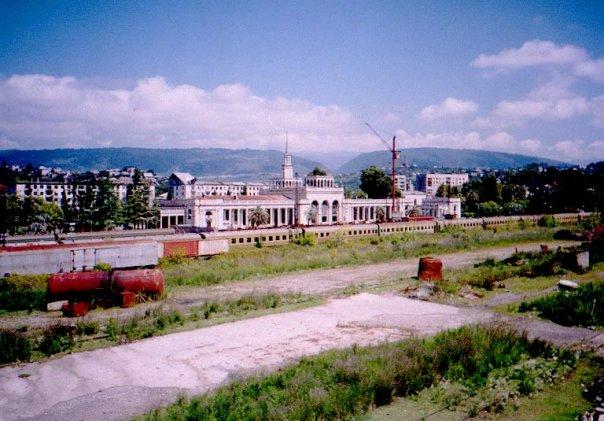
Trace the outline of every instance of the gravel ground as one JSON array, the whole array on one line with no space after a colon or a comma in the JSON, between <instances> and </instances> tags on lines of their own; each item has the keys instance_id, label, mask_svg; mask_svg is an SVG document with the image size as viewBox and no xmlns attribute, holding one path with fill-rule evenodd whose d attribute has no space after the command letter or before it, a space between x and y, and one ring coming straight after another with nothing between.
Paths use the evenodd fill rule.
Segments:
<instances>
[{"instance_id":1,"label":"gravel ground","mask_svg":"<svg viewBox=\"0 0 604 421\"><path fill-rule=\"evenodd\" d=\"M151 303L140 305L127 309L116 308L91 312L87 317L98 320L106 320L110 318L126 319L158 305L177 308L185 313L189 307L203 304L208 301L217 300L234 299L251 294L284 293L298 293L328 297L339 294L347 287L355 284L376 285L389 280L395 280L402 277L411 277L417 275L418 258L410 258L376 264L330 269L314 270L226 283L212 286L178 288L165 300L159 303ZM474 264L490 257L501 259L508 257L515 251L538 251L540 243L528 243L523 245L484 249L466 252L460 252L435 256L441 259L445 268L457 268ZM22 326L41 327L59 322L72 323L73 319L61 317L59 312L18 316L0 316L0 327L9 328L18 328ZM551 249L576 244L572 242L557 241L547 243Z\"/></svg>"},{"instance_id":2,"label":"gravel ground","mask_svg":"<svg viewBox=\"0 0 604 421\"><path fill-rule=\"evenodd\" d=\"M586 329L561 327L550 322L495 314L484 308L463 308L410 299L390 294L378 295L364 293L342 299L333 299L324 305L286 313L276 314L142 340L134 343L64 356L37 363L24 364L0 368L0 419L70 419L77 420L124 419L174 401L180 393L199 394L215 388L235 378L276 369L303 356L315 354L328 349L399 340L418 335L433 335L439 331L471 323L500 321L527 331L530 336L549 340L560 345L575 345L603 349L604 335ZM169 300L170 304L185 307L213 299L233 298L251 293L290 292L328 296L354 284L374 284L390 279L416 275L417 258L358 267L311 271L202 288L190 288L177 291ZM505 247L440 256L446 267L458 267L471 264L489 257L504 258L513 252L516 247ZM130 316L132 309L95 313L101 317L118 314ZM28 318L6 317L2 321L16 321L22 325ZM517 250L534 250L539 244L517 246ZM31 322L40 320L44 323L58 320L47 317L32 318ZM561 243L549 243L553 248Z\"/></svg>"},{"instance_id":3,"label":"gravel ground","mask_svg":"<svg viewBox=\"0 0 604 421\"><path fill-rule=\"evenodd\" d=\"M256 372L274 369L306 355L316 354L324 350L399 340L415 335L431 335L443 329L458 327L464 324L488 321L493 315L473 309L464 309L390 295L359 294L345 299L335 299L324 305L293 312L266 316L143 340L125 345L73 354L43 362L0 368L0 418L9 420L23 418L89 420L124 419L175 400L179 393L196 394L208 391L231 379Z\"/></svg>"}]
</instances>

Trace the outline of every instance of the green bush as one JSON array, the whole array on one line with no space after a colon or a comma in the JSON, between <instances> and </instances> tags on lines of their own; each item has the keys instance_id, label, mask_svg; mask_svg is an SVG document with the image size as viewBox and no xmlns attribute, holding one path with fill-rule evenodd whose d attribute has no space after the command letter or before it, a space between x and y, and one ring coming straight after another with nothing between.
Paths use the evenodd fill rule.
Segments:
<instances>
[{"instance_id":1,"label":"green bush","mask_svg":"<svg viewBox=\"0 0 604 421\"><path fill-rule=\"evenodd\" d=\"M75 327L73 326L61 324L56 324L45 329L41 340L38 346L38 350L47 356L62 352L69 351L75 346Z\"/></svg>"},{"instance_id":2,"label":"green bush","mask_svg":"<svg viewBox=\"0 0 604 421\"><path fill-rule=\"evenodd\" d=\"M552 228L557 226L557 222L554 217L553 215L545 215L541 217L540 217L537 223L538 226Z\"/></svg>"},{"instance_id":3,"label":"green bush","mask_svg":"<svg viewBox=\"0 0 604 421\"><path fill-rule=\"evenodd\" d=\"M94 265L93 270L98 271L111 271L112 268L110 264L109 263L105 263L101 262Z\"/></svg>"},{"instance_id":4,"label":"green bush","mask_svg":"<svg viewBox=\"0 0 604 421\"><path fill-rule=\"evenodd\" d=\"M184 254L177 254L179 253L168 256L159 258L158 261L158 267L163 268L182 264L191 260L189 257Z\"/></svg>"},{"instance_id":5,"label":"green bush","mask_svg":"<svg viewBox=\"0 0 604 421\"><path fill-rule=\"evenodd\" d=\"M24 362L29 361L32 353L32 347L30 341L27 336L14 330L1 329L0 332L0 364L12 363L19 361Z\"/></svg>"},{"instance_id":6,"label":"green bush","mask_svg":"<svg viewBox=\"0 0 604 421\"><path fill-rule=\"evenodd\" d=\"M519 312L537 311L540 317L551 320L556 323L566 326L591 326L600 327L604 326L604 283L603 281L580 285L577 290L568 292L562 291L556 293L552 295L528 302L522 302L519 307Z\"/></svg>"},{"instance_id":7,"label":"green bush","mask_svg":"<svg viewBox=\"0 0 604 421\"><path fill-rule=\"evenodd\" d=\"M12 274L4 278L0 279L0 310L13 311L43 309L45 304L48 275L26 275Z\"/></svg>"},{"instance_id":8,"label":"green bush","mask_svg":"<svg viewBox=\"0 0 604 421\"><path fill-rule=\"evenodd\" d=\"M100 329L99 322L94 320L81 320L76 323L76 333L79 335L93 335L98 333Z\"/></svg>"},{"instance_id":9,"label":"green bush","mask_svg":"<svg viewBox=\"0 0 604 421\"><path fill-rule=\"evenodd\" d=\"M299 235L294 241L295 244L303 246L313 246L317 244L317 238L315 234L311 233L306 233L302 235Z\"/></svg>"},{"instance_id":10,"label":"green bush","mask_svg":"<svg viewBox=\"0 0 604 421\"><path fill-rule=\"evenodd\" d=\"M304 358L298 363L263 378L255 378L236 382L211 394L195 397L190 401L183 399L168 407L148 414L148 419L347 419L372 407L389 404L395 396L409 396L435 384L442 379L457 380L470 387L484 386L491 371L516 364L525 359L536 356L558 354L550 346L538 341L529 341L526 337L501 327L486 328L473 326L442 333L431 339L415 339L370 347L328 351L317 356ZM559 360L568 361L568 352L559 352L566 355Z\"/></svg>"}]
</instances>

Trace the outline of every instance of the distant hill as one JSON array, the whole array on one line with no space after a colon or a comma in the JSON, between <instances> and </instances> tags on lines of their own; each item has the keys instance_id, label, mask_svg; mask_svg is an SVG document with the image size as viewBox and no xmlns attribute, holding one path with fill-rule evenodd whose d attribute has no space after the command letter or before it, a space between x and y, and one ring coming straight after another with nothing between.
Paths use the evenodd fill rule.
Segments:
<instances>
[{"instance_id":1,"label":"distant hill","mask_svg":"<svg viewBox=\"0 0 604 421\"><path fill-rule=\"evenodd\" d=\"M413 148L401 150L403 155L410 165L415 165L421 168L443 167L448 168L472 168L477 167L495 169L514 168L523 166L533 163L544 163L557 166L568 166L568 163L539 157L480 150L437 148ZM361 154L339 167L336 173L349 173L358 172L372 165L381 166L388 166L390 162L390 153L386 151L375 151Z\"/></svg>"},{"instance_id":2,"label":"distant hill","mask_svg":"<svg viewBox=\"0 0 604 421\"><path fill-rule=\"evenodd\" d=\"M157 174L166 175L176 171L187 172L197 176L231 176L243 179L257 178L263 174L272 174L280 172L283 159L283 152L272 150L260 150L244 149L236 150L217 148L163 149L131 148L97 148L93 149L58 149L36 150L0 150L0 159L4 159L11 164L25 165L29 163L35 166L59 167L66 170L77 171L100 170L110 168L121 168L125 166L135 166L143 170L153 169ZM316 166L324 166L315 161L294 156L295 171L305 175Z\"/></svg>"}]
</instances>

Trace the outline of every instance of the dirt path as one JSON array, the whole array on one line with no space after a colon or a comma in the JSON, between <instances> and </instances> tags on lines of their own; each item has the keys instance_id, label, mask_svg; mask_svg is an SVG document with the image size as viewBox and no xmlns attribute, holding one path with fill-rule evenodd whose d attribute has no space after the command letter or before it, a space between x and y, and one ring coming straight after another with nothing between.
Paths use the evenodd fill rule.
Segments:
<instances>
[{"instance_id":1,"label":"dirt path","mask_svg":"<svg viewBox=\"0 0 604 421\"><path fill-rule=\"evenodd\" d=\"M234 378L274 369L306 355L312 355L328 349L349 347L355 344L364 345L403 339L415 335L431 335L445 329L478 322L503 321L527 330L531 337L549 338L560 344L579 344L602 345L604 335L584 329L561 327L548 322L512 318L491 313L483 309L462 308L415 300L393 295L376 295L364 293L343 299L334 299L324 305L288 313L277 314L152 338L125 345L74 354L38 363L0 368L0 419L33 418L46 420L81 419L124 419L174 401L180 393L199 394L215 388Z\"/></svg>"},{"instance_id":2,"label":"dirt path","mask_svg":"<svg viewBox=\"0 0 604 421\"><path fill-rule=\"evenodd\" d=\"M112 318L124 319L143 312L149 308L160 305L175 307L184 312L191 306L201 305L208 301L234 299L250 294L285 293L298 293L331 297L340 293L348 286L362 284L369 286L379 284L385 281L411 277L417 274L418 257L382 263L331 269L320 269L234 282L229 282L214 286L192 287L184 287L175 290L168 299L160 303L151 303L127 309L117 308L90 313L88 317L100 320ZM459 252L435 256L442 259L445 268L458 268L479 262L489 257L500 259L507 257L515 251L537 251L540 243L527 243L522 245L492 248L463 252ZM0 317L0 327L11 328L18 328L22 326L46 326L57 322L72 323L73 319L59 317L59 313L37 313L33 315ZM577 244L573 242L556 241L547 243L551 249L562 246Z\"/></svg>"},{"instance_id":3,"label":"dirt path","mask_svg":"<svg viewBox=\"0 0 604 421\"><path fill-rule=\"evenodd\" d=\"M348 347L354 344L366 344L403 339L416 334L433 334L442 329L485 320L483 312L408 299L394 295L382 296L367 294L361 294L345 299L333 300L325 305L288 313L277 314L139 341L131 344L78 353L47 361L0 369L0 418L33 417L47 419L110 419L125 418L174 400L179 392L201 393L213 388L234 377L261 370L271 369L306 355L315 354L327 349ZM26 373L29 377L19 377Z\"/></svg>"},{"instance_id":4,"label":"dirt path","mask_svg":"<svg viewBox=\"0 0 604 421\"><path fill-rule=\"evenodd\" d=\"M176 291L170 301L178 304L199 304L211 300L236 298L248 294L285 293L299 293L311 295L329 295L340 292L349 286L357 284L373 285L403 277L408 278L417 275L418 257L389 262L331 269L315 270L271 277L224 284L207 287L189 288ZM506 258L516 251L537 251L540 243L529 243L520 245L446 254L437 256L443 261L444 268L457 268L474 264L490 257L498 259ZM550 242L548 247L553 248L574 244L569 242Z\"/></svg>"}]
</instances>

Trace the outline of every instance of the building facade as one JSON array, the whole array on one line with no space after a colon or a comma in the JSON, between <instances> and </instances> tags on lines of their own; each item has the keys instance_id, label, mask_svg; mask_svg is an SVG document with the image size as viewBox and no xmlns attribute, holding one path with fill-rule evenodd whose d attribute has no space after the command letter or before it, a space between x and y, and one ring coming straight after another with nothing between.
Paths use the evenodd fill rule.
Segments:
<instances>
[{"instance_id":1,"label":"building facade","mask_svg":"<svg viewBox=\"0 0 604 421\"><path fill-rule=\"evenodd\" d=\"M202 181L193 176L189 173L182 173L178 172L171 175L168 181L171 199L188 199L200 196L213 196L236 195L256 196L260 194L261 187L264 186L260 183L253 183L235 182L229 183L217 181Z\"/></svg>"},{"instance_id":2,"label":"building facade","mask_svg":"<svg viewBox=\"0 0 604 421\"><path fill-rule=\"evenodd\" d=\"M286 150L282 167L281 176L264 188L257 184L253 185L259 189L250 190L248 185L247 195L231 186L208 195L205 190L194 188L199 185L194 177L187 173L174 173L170 178L170 187L173 199L160 201L160 228L165 228L175 225L187 225L203 229L234 230L251 228L250 215L258 208L264 210L268 216L268 223L262 227L277 227L293 225L327 225L351 223L383 221L407 215L413 208L420 208L424 214L435 213L434 217L443 217L447 215L461 216L461 207L459 199L438 198L437 212L432 200L424 192L410 191L406 192L394 201L394 213L392 199L353 199L345 197L343 187L337 186L332 176L312 173L302 178L296 177L294 172L291 154Z\"/></svg>"},{"instance_id":3,"label":"building facade","mask_svg":"<svg viewBox=\"0 0 604 421\"><path fill-rule=\"evenodd\" d=\"M466 173L429 173L425 174L425 178L424 182L423 189L427 195L431 196L435 195L441 185L447 185L451 187L460 187L469 181L469 175Z\"/></svg>"}]
</instances>

